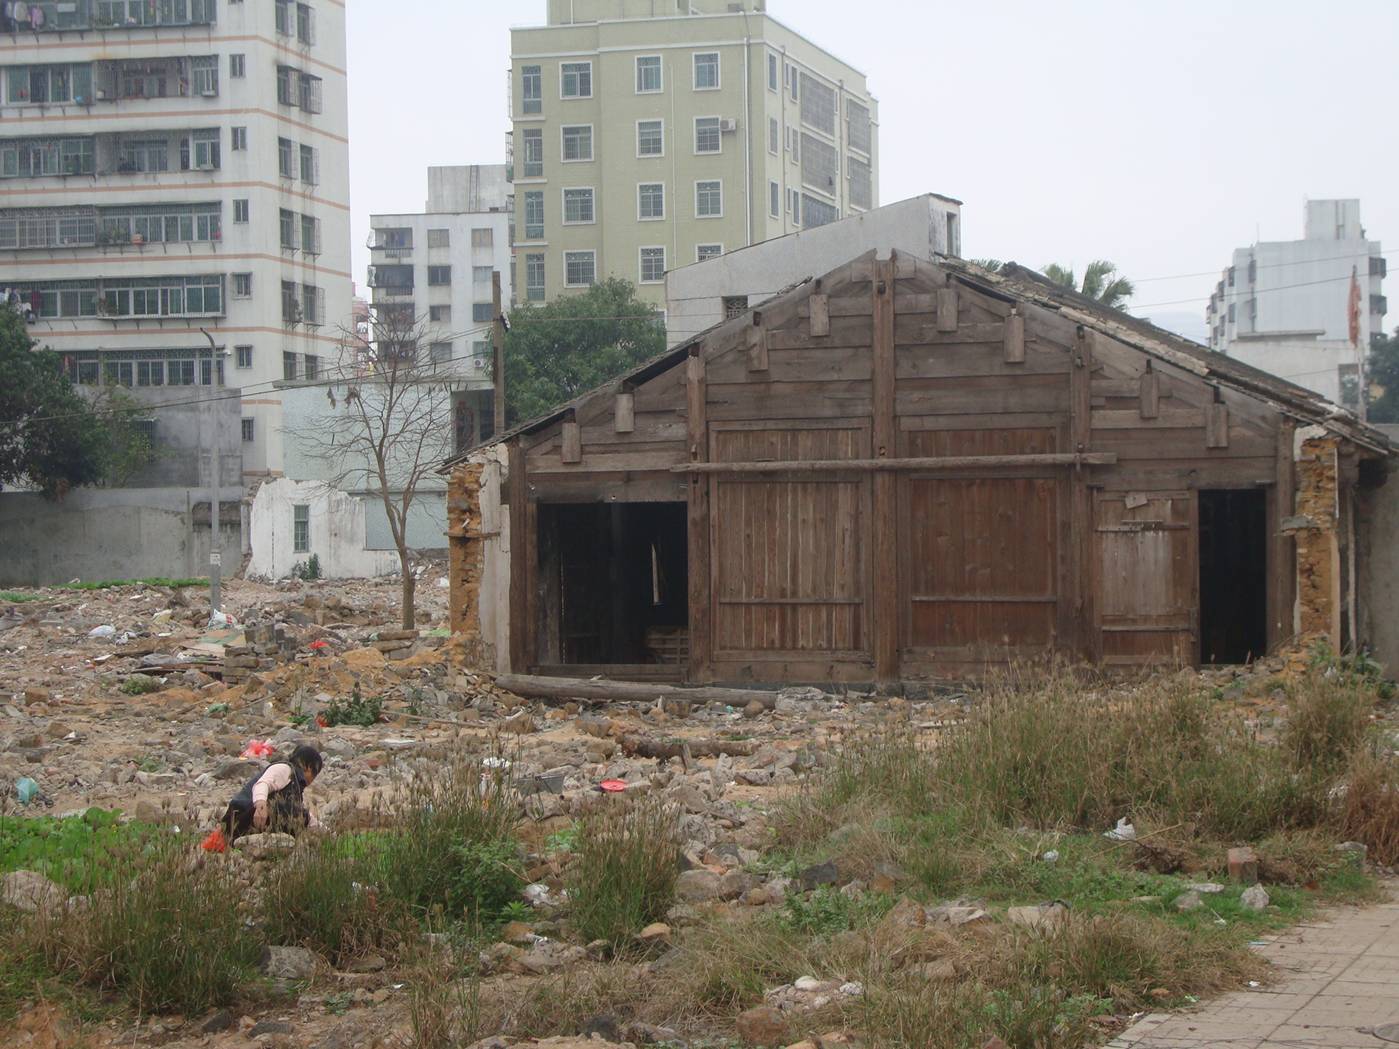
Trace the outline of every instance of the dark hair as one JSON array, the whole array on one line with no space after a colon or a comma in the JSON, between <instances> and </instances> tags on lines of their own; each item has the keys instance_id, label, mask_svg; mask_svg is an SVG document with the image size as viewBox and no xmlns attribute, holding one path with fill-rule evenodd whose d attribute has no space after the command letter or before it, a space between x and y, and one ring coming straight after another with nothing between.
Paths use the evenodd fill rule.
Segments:
<instances>
[{"instance_id":1,"label":"dark hair","mask_svg":"<svg viewBox=\"0 0 1399 1049\"><path fill-rule=\"evenodd\" d=\"M291 763L299 766L315 775L319 774L323 766L323 760L321 754L313 747L304 744L296 747L289 759Z\"/></svg>"}]
</instances>

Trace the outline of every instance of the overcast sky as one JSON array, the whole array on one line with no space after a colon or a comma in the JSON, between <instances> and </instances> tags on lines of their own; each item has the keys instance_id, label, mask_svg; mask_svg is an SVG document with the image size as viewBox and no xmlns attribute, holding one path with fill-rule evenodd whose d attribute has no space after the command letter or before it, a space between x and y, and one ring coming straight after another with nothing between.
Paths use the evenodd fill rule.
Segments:
<instances>
[{"instance_id":1,"label":"overcast sky","mask_svg":"<svg viewBox=\"0 0 1399 1049\"><path fill-rule=\"evenodd\" d=\"M1399 247L1399 144L1393 105L1399 85L1399 4L1392 0L1183 0L1151 3L1116 0L1011 0L993 4L770 0L769 13L865 72L880 104L880 199L887 203L931 190L964 200L964 255L1018 261L1037 268L1052 260L1077 266L1105 256L1138 282L1137 313L1202 315L1214 276L1155 279L1222 270L1235 246L1300 237L1306 198L1359 197L1369 236ZM422 210L428 165L503 162L509 124L506 103L510 26L543 23L545 0L356 0L348 10L354 274L364 284L369 213Z\"/></svg>"}]
</instances>

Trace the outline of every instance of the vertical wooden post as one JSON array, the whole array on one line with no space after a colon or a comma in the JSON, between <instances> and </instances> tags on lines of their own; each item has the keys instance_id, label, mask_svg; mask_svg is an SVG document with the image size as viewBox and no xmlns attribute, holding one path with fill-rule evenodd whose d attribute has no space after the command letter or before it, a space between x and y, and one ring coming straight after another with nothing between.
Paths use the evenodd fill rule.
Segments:
<instances>
[{"instance_id":1,"label":"vertical wooden post","mask_svg":"<svg viewBox=\"0 0 1399 1049\"><path fill-rule=\"evenodd\" d=\"M893 472L879 471L873 476L873 580L870 588L873 650L878 684L895 684L899 669L899 588L897 550L897 477ZM897 457L895 339L895 262L876 260L873 284L873 370L872 389L874 458ZM943 299L939 292L939 327L943 316Z\"/></svg>"},{"instance_id":2,"label":"vertical wooden post","mask_svg":"<svg viewBox=\"0 0 1399 1049\"><path fill-rule=\"evenodd\" d=\"M1092 581L1097 576L1092 562L1094 554L1092 508L1092 492L1088 485L1087 475L1081 467L1075 467L1070 479L1071 541L1075 592L1073 596L1079 649L1087 658L1100 659L1100 639L1097 635ZM1070 439L1073 452L1086 453L1091 448L1091 382L1093 367L1093 333L1081 325L1077 330L1076 342L1070 377Z\"/></svg>"},{"instance_id":3,"label":"vertical wooden post","mask_svg":"<svg viewBox=\"0 0 1399 1049\"><path fill-rule=\"evenodd\" d=\"M509 649L510 671L518 673L528 673L530 666L530 640L532 636L532 625L528 622L529 594L532 583L529 567L529 556L533 539L528 526L528 495L526 477L525 454L518 441L509 442L507 459L508 477L510 548L509 624Z\"/></svg>"},{"instance_id":4,"label":"vertical wooden post","mask_svg":"<svg viewBox=\"0 0 1399 1049\"><path fill-rule=\"evenodd\" d=\"M1205 407L1205 444L1207 448L1227 448L1229 444L1229 416L1227 404L1223 402L1218 389L1214 390L1214 400Z\"/></svg>"},{"instance_id":5,"label":"vertical wooden post","mask_svg":"<svg viewBox=\"0 0 1399 1049\"><path fill-rule=\"evenodd\" d=\"M505 338L501 292L500 272L493 269L492 276L493 314L492 335L493 357L493 426L495 434L505 432L508 428L506 420L506 396L504 342Z\"/></svg>"},{"instance_id":6,"label":"vertical wooden post","mask_svg":"<svg viewBox=\"0 0 1399 1049\"><path fill-rule=\"evenodd\" d=\"M1158 417L1159 413L1160 387L1159 376L1149 360L1139 383L1139 414L1142 419L1154 419Z\"/></svg>"},{"instance_id":7,"label":"vertical wooden post","mask_svg":"<svg viewBox=\"0 0 1399 1049\"><path fill-rule=\"evenodd\" d=\"M713 480L707 475L692 472L689 476L688 511L688 597L690 626L688 679L694 683L712 677L712 585L710 523L710 493ZM686 364L687 392L687 433L689 457L692 462L708 462L707 399L705 364L701 346L691 346Z\"/></svg>"},{"instance_id":8,"label":"vertical wooden post","mask_svg":"<svg viewBox=\"0 0 1399 1049\"><path fill-rule=\"evenodd\" d=\"M1025 363L1025 318L1018 307L1014 307L1010 315L1005 321L1004 334L1004 363L1019 364Z\"/></svg>"},{"instance_id":9,"label":"vertical wooden post","mask_svg":"<svg viewBox=\"0 0 1399 1049\"><path fill-rule=\"evenodd\" d=\"M614 431L619 434L628 433L633 433L635 428L635 396L633 390L628 386L623 386L616 396L614 410Z\"/></svg>"},{"instance_id":10,"label":"vertical wooden post","mask_svg":"<svg viewBox=\"0 0 1399 1049\"><path fill-rule=\"evenodd\" d=\"M1269 647L1276 646L1292 638L1297 632L1295 613L1297 578L1296 544L1293 534L1282 532L1282 522L1296 514L1295 464L1294 459L1295 425L1290 419L1279 419L1277 436L1268 564Z\"/></svg>"},{"instance_id":11,"label":"vertical wooden post","mask_svg":"<svg viewBox=\"0 0 1399 1049\"><path fill-rule=\"evenodd\" d=\"M809 303L810 316L809 321L809 334L813 337L822 337L830 335L829 295L820 292L820 282L816 281L817 290L810 296Z\"/></svg>"},{"instance_id":12,"label":"vertical wooden post","mask_svg":"<svg viewBox=\"0 0 1399 1049\"><path fill-rule=\"evenodd\" d=\"M581 462L582 453L581 444L581 429L574 412L570 411L561 425L561 461L565 464L577 464Z\"/></svg>"},{"instance_id":13,"label":"vertical wooden post","mask_svg":"<svg viewBox=\"0 0 1399 1049\"><path fill-rule=\"evenodd\" d=\"M950 283L945 287L938 289L936 298L937 320L937 332L955 332L958 328L958 296L956 287Z\"/></svg>"}]
</instances>

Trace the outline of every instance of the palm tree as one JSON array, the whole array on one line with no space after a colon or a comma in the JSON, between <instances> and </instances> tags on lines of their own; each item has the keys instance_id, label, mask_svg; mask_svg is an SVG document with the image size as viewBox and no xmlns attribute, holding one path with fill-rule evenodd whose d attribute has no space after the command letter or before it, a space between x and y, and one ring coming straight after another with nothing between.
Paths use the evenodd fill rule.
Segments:
<instances>
[{"instance_id":1,"label":"palm tree","mask_svg":"<svg viewBox=\"0 0 1399 1049\"><path fill-rule=\"evenodd\" d=\"M1119 276L1116 265L1107 260L1095 260L1086 268L1081 286L1072 268L1068 268L1052 263L1043 267L1043 274L1052 282L1068 288L1111 308L1120 309L1135 292L1133 283L1124 276Z\"/></svg>"}]
</instances>

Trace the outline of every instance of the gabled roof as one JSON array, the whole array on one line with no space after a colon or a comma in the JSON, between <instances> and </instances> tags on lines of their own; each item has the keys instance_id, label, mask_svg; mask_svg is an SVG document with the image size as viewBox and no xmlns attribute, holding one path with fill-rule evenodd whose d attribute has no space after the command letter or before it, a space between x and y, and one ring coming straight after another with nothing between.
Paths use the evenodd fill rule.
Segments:
<instances>
[{"instance_id":1,"label":"gabled roof","mask_svg":"<svg viewBox=\"0 0 1399 1049\"><path fill-rule=\"evenodd\" d=\"M967 287L1007 302L1026 303L1057 312L1067 319L1111 337L1161 361L1269 404L1276 410L1300 422L1321 425L1344 438L1380 454L1390 454L1395 448L1383 432L1359 420L1354 414L1310 390L1229 357L1117 309L1111 308L1055 283L1037 272L1010 262L994 272L957 257L939 256L931 260ZM444 473L482 449L545 429L601 396L613 396L624 387L639 385L682 363L693 347L752 326L754 312L769 312L786 300L809 293L814 278L808 277L737 317L721 322L620 376L549 411L446 460L438 470Z\"/></svg>"}]
</instances>

